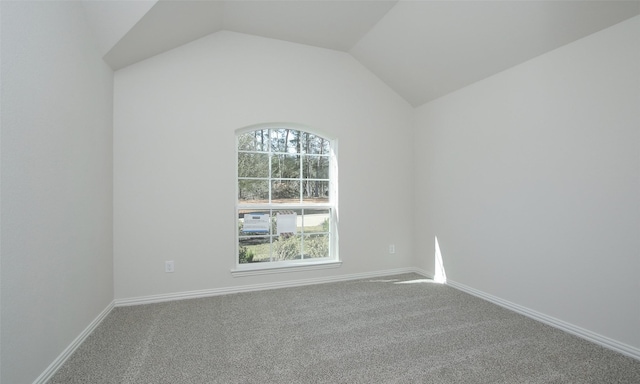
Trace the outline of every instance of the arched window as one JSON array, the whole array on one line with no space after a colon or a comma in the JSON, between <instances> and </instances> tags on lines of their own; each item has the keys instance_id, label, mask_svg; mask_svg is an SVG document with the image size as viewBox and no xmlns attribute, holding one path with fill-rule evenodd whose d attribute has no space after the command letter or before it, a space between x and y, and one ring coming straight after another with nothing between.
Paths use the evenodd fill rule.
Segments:
<instances>
[{"instance_id":1,"label":"arched window","mask_svg":"<svg viewBox=\"0 0 640 384\"><path fill-rule=\"evenodd\" d=\"M237 228L237 270L252 270L329 263L337 261L337 181L337 170L335 141L319 135L302 126L285 124L251 126L237 132L237 202L236 206Z\"/></svg>"}]
</instances>

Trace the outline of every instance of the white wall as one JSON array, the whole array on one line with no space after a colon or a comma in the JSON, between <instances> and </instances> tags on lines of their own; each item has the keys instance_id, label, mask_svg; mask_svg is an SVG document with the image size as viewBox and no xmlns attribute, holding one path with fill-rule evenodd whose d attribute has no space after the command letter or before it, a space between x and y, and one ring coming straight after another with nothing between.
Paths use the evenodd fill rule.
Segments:
<instances>
[{"instance_id":1,"label":"white wall","mask_svg":"<svg viewBox=\"0 0 640 384\"><path fill-rule=\"evenodd\" d=\"M415 248L420 254L422 268L433 272L433 238L438 237L448 279L567 322L636 348L640 347L640 129L640 17L636 17L417 108L416 157L416 214Z\"/></svg>"},{"instance_id":2,"label":"white wall","mask_svg":"<svg viewBox=\"0 0 640 384\"><path fill-rule=\"evenodd\" d=\"M345 53L230 32L220 32L115 72L114 134L114 251L116 299L179 292L403 268L413 266L411 234L412 154L412 110L409 105L351 57ZM336 269L233 278L230 273L235 264L235 129L262 122L294 122L309 125L337 138L339 143L340 253L344 265ZM164 260L175 260L175 274L164 273ZM396 243L397 253L389 256L387 244Z\"/></svg>"},{"instance_id":3,"label":"white wall","mask_svg":"<svg viewBox=\"0 0 640 384\"><path fill-rule=\"evenodd\" d=\"M99 1L91 0L82 0L87 20L89 24L94 30L99 50L102 55L107 54L144 16L157 2L157 0L138 0L134 1L120 0Z\"/></svg>"},{"instance_id":4,"label":"white wall","mask_svg":"<svg viewBox=\"0 0 640 384\"><path fill-rule=\"evenodd\" d=\"M112 100L113 73L101 60L84 19L80 2L3 2L1 20L2 27L1 196L2 221L1 244L1 383L32 383L54 360L113 301L112 220Z\"/></svg>"}]
</instances>

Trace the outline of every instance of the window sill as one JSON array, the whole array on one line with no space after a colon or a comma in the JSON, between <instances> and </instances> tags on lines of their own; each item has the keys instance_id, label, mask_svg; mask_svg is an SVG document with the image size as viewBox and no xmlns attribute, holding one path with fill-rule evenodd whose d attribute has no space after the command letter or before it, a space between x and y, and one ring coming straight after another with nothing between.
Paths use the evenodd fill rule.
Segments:
<instances>
[{"instance_id":1,"label":"window sill","mask_svg":"<svg viewBox=\"0 0 640 384\"><path fill-rule=\"evenodd\" d=\"M284 262L280 263L268 263L271 265L259 265L260 263L239 266L231 271L232 277L238 277L258 275L271 274L290 272L304 271L324 269L337 268L341 266L342 262L333 260L331 261L327 261L313 262L301 264L302 263L288 263Z\"/></svg>"}]
</instances>

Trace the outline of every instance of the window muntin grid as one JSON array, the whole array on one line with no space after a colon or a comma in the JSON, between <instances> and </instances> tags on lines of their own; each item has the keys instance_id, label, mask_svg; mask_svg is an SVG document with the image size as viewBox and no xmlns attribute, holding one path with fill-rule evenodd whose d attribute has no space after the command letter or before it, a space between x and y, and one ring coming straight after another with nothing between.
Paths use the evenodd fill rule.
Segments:
<instances>
[{"instance_id":1,"label":"window muntin grid","mask_svg":"<svg viewBox=\"0 0 640 384\"><path fill-rule=\"evenodd\" d=\"M335 259L332 249L336 225L334 217L332 170L335 159L331 141L313 133L298 129L286 128L264 128L237 134L237 193L236 216L238 220L237 243L237 264L265 262L299 262ZM267 215L269 222L268 229L262 228L261 232L249 232L244 229L244 214ZM278 214L295 214L296 230L291 233L280 233L277 228Z\"/></svg>"}]
</instances>

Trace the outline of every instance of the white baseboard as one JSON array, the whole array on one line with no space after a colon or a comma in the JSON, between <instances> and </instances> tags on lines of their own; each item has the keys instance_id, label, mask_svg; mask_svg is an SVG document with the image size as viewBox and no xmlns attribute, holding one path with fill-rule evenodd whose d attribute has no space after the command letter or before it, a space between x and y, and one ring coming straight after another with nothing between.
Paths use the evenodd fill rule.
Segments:
<instances>
[{"instance_id":1,"label":"white baseboard","mask_svg":"<svg viewBox=\"0 0 640 384\"><path fill-rule=\"evenodd\" d=\"M461 291L465 292L493 303L523 315L574 335L589 341L633 358L640 360L640 349L620 342L566 322L514 303L502 299L451 280L447 280L446 284Z\"/></svg>"},{"instance_id":2,"label":"white baseboard","mask_svg":"<svg viewBox=\"0 0 640 384\"><path fill-rule=\"evenodd\" d=\"M291 287L352 280L378 277L406 273L416 273L427 276L422 270L410 267L408 268L403 268L379 271L316 278L259 284L247 285L232 287L226 287L192 291L146 296L121 299L115 299L115 305L116 307L156 303L177 300L198 298L237 293Z\"/></svg>"},{"instance_id":3,"label":"white baseboard","mask_svg":"<svg viewBox=\"0 0 640 384\"><path fill-rule=\"evenodd\" d=\"M33 384L43 384L50 380L57 371L84 341L95 329L113 309L115 303L112 301L84 330L48 367L34 382Z\"/></svg>"}]
</instances>

